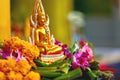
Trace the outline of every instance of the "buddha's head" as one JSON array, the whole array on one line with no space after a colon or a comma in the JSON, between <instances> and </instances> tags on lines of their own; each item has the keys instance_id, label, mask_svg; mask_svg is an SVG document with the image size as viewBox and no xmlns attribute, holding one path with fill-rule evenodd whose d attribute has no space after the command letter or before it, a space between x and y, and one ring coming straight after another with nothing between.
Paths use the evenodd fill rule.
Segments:
<instances>
[{"instance_id":1,"label":"buddha's head","mask_svg":"<svg viewBox=\"0 0 120 80\"><path fill-rule=\"evenodd\" d=\"M38 26L44 26L46 24L47 20L46 15L43 13L38 13L37 19L38 23Z\"/></svg>"},{"instance_id":2,"label":"buddha's head","mask_svg":"<svg viewBox=\"0 0 120 80\"><path fill-rule=\"evenodd\" d=\"M45 25L47 21L47 16L46 18L45 12L43 7L42 2L41 0L35 0L33 9L32 13L32 17L33 23L37 24L38 27L43 26Z\"/></svg>"}]
</instances>

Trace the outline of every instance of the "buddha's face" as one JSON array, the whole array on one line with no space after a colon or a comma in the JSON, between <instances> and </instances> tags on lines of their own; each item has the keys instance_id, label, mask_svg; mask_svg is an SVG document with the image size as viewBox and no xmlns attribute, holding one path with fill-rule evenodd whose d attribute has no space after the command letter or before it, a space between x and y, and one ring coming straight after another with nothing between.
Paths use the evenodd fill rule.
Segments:
<instances>
[{"instance_id":1,"label":"buddha's face","mask_svg":"<svg viewBox=\"0 0 120 80\"><path fill-rule=\"evenodd\" d=\"M38 25L40 26L44 26L46 23L46 18L45 14L39 14L38 17Z\"/></svg>"}]
</instances>

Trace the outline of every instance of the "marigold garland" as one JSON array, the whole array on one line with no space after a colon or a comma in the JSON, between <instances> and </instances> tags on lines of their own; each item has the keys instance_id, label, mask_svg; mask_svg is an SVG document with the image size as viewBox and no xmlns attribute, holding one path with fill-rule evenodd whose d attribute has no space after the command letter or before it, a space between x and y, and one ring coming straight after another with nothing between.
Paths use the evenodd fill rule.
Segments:
<instances>
[{"instance_id":1,"label":"marigold garland","mask_svg":"<svg viewBox=\"0 0 120 80\"><path fill-rule=\"evenodd\" d=\"M40 80L40 75L38 73L31 71L30 70L32 66L29 64L27 60L23 59L21 59L21 60L17 62L15 59L16 58L9 58L5 59L0 59L0 80L35 80L33 79L38 80ZM35 78L33 77L36 76Z\"/></svg>"},{"instance_id":2,"label":"marigold garland","mask_svg":"<svg viewBox=\"0 0 120 80\"><path fill-rule=\"evenodd\" d=\"M29 61L29 63L33 65L33 59L37 58L39 55L39 48L38 50L37 46L34 46L28 42L20 39L17 37L13 37L7 40L5 40L5 42L3 44L3 52L7 54L5 55L10 55L10 54L12 51L12 55L17 55L17 51L19 50L22 55Z\"/></svg>"},{"instance_id":3,"label":"marigold garland","mask_svg":"<svg viewBox=\"0 0 120 80\"><path fill-rule=\"evenodd\" d=\"M31 45L29 42L22 40L17 37L13 37L9 39L5 41L4 40L3 46L0 50L1 59L0 60L0 80L40 80L40 76L39 73L32 71L31 72L31 67L36 64L33 61L33 59L36 59L39 55L39 49L35 46ZM33 77L36 76L35 78Z\"/></svg>"}]
</instances>

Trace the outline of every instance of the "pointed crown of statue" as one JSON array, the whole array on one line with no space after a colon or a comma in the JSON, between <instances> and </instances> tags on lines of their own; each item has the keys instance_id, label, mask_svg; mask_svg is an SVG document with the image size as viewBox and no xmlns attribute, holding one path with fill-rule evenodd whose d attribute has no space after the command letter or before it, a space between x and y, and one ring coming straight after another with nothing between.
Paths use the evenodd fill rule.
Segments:
<instances>
[{"instance_id":1,"label":"pointed crown of statue","mask_svg":"<svg viewBox=\"0 0 120 80\"><path fill-rule=\"evenodd\" d=\"M33 8L31 19L32 26L37 27L39 24L39 26L43 26L46 25L47 21L47 17L49 17L45 15L45 12L43 7L42 2L41 0L35 0L35 2Z\"/></svg>"}]
</instances>

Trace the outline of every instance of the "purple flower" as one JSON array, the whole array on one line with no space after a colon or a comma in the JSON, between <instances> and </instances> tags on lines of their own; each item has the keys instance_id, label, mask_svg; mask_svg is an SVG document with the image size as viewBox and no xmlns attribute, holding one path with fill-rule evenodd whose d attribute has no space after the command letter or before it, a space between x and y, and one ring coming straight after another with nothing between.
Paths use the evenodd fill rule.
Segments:
<instances>
[{"instance_id":1,"label":"purple flower","mask_svg":"<svg viewBox=\"0 0 120 80\"><path fill-rule=\"evenodd\" d=\"M59 41L55 40L55 44L59 46L62 46L62 43Z\"/></svg>"},{"instance_id":2,"label":"purple flower","mask_svg":"<svg viewBox=\"0 0 120 80\"><path fill-rule=\"evenodd\" d=\"M17 50L17 53L13 54L13 51L12 51L8 53L6 53L2 50L0 50L0 55L1 53L2 58L16 58L16 61L18 61L22 59L27 59L24 57L23 56L19 50Z\"/></svg>"},{"instance_id":3,"label":"purple flower","mask_svg":"<svg viewBox=\"0 0 120 80\"><path fill-rule=\"evenodd\" d=\"M65 55L68 56L70 52L68 49L67 45L65 44L63 45L62 46L62 50L63 50Z\"/></svg>"},{"instance_id":4,"label":"purple flower","mask_svg":"<svg viewBox=\"0 0 120 80\"><path fill-rule=\"evenodd\" d=\"M84 53L84 57L85 55L89 61L90 60L94 59L94 55L92 50L88 45L87 43L86 46L85 44L82 48L82 52Z\"/></svg>"},{"instance_id":5,"label":"purple flower","mask_svg":"<svg viewBox=\"0 0 120 80\"><path fill-rule=\"evenodd\" d=\"M8 58L8 57L12 58L13 56L12 55L13 51L7 53L5 52L4 52L1 48L0 53L3 59L4 58Z\"/></svg>"},{"instance_id":6,"label":"purple flower","mask_svg":"<svg viewBox=\"0 0 120 80\"><path fill-rule=\"evenodd\" d=\"M81 67L84 71L86 68L86 67L90 66L90 65L88 61L87 56L84 56L84 54L80 48L78 51L79 52L74 53L76 54L71 58L73 58L72 67L75 69L79 67Z\"/></svg>"},{"instance_id":7,"label":"purple flower","mask_svg":"<svg viewBox=\"0 0 120 80\"><path fill-rule=\"evenodd\" d=\"M80 48L79 45L77 47L76 45L78 44L75 44L75 47L74 46L73 49L75 48L74 52L74 53L73 55L71 51L70 53L70 49L69 51L68 48L66 44L63 45L61 42L57 41L55 43L56 45L61 46L63 50L65 55L69 58L72 58L72 65L73 69L75 69L79 67L80 67L84 70L87 69L85 68L90 66L90 65L88 61L93 59L94 57L92 49L89 47L88 43L83 40L79 43L80 45Z\"/></svg>"},{"instance_id":8,"label":"purple flower","mask_svg":"<svg viewBox=\"0 0 120 80\"><path fill-rule=\"evenodd\" d=\"M57 45L62 47L62 50L67 57L70 56L68 57L72 56L69 54L70 52L68 49L68 48L67 44L63 44L60 42L56 40L55 43Z\"/></svg>"},{"instance_id":9,"label":"purple flower","mask_svg":"<svg viewBox=\"0 0 120 80\"><path fill-rule=\"evenodd\" d=\"M82 51L80 48L74 55L77 57L75 58L77 58L81 57L83 52Z\"/></svg>"},{"instance_id":10,"label":"purple flower","mask_svg":"<svg viewBox=\"0 0 120 80\"><path fill-rule=\"evenodd\" d=\"M16 61L20 61L21 59L25 59L26 60L25 56L24 58L23 56L19 50L17 50L18 54L16 58Z\"/></svg>"},{"instance_id":11,"label":"purple flower","mask_svg":"<svg viewBox=\"0 0 120 80\"><path fill-rule=\"evenodd\" d=\"M82 48L78 48L80 49L76 52L74 54L72 58L73 59L72 66L75 70L77 68L80 67L84 70L87 69L85 68L90 66L89 61L90 60L94 59L93 51L92 50L89 46L88 43L82 40L83 41L79 41L81 42L79 43L81 47Z\"/></svg>"}]
</instances>

